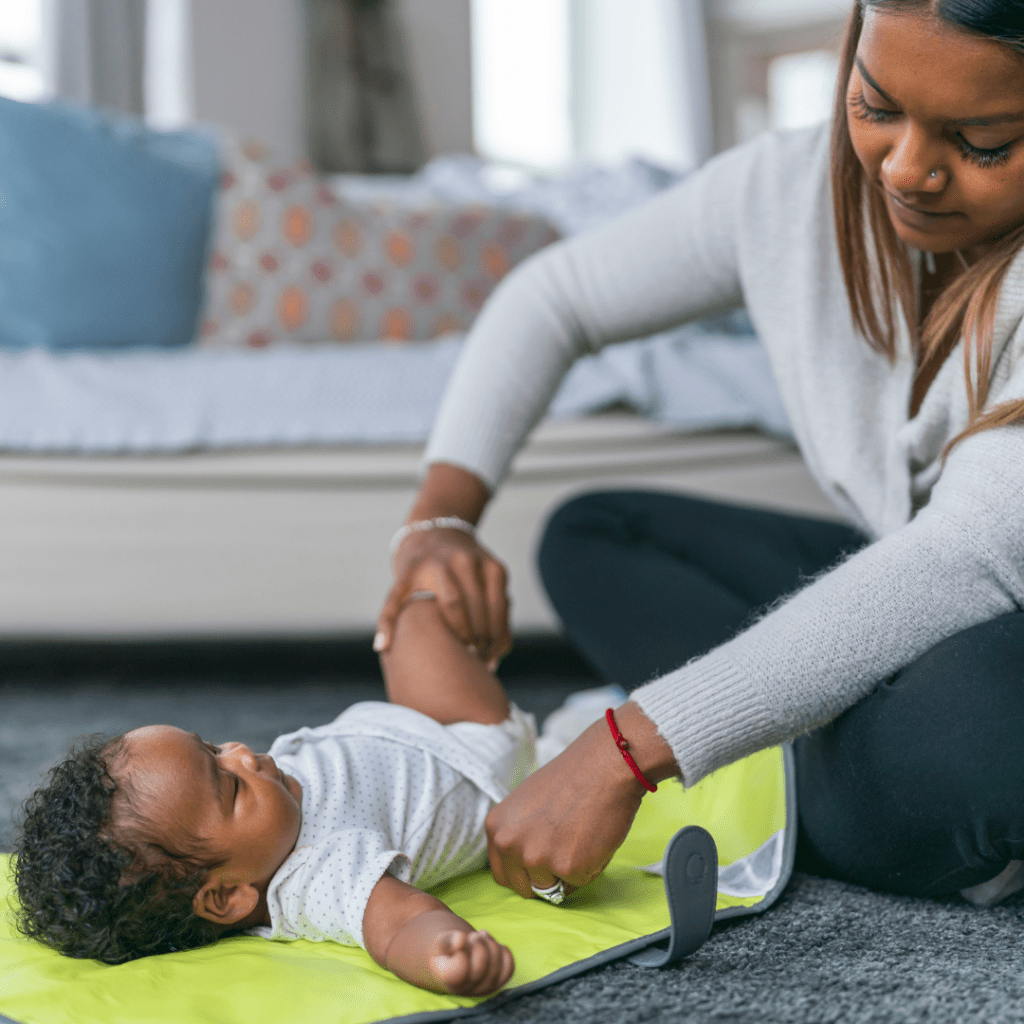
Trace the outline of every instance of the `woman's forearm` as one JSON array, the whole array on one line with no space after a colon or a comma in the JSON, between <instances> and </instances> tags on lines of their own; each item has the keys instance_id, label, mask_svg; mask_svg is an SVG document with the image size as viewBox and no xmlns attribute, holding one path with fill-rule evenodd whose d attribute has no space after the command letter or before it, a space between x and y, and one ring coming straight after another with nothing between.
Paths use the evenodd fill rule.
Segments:
<instances>
[{"instance_id":1,"label":"woman's forearm","mask_svg":"<svg viewBox=\"0 0 1024 1024\"><path fill-rule=\"evenodd\" d=\"M450 463L434 462L429 467L407 518L407 522L430 519L441 516L457 516L473 524L477 523L490 497L489 490L480 478L468 470Z\"/></svg>"},{"instance_id":2,"label":"woman's forearm","mask_svg":"<svg viewBox=\"0 0 1024 1024\"><path fill-rule=\"evenodd\" d=\"M574 360L614 343L642 337L739 304L742 300L735 229L737 214L755 152L747 148L723 155L676 187L604 227L545 249L515 269L492 294L470 331L441 405L427 449L427 461L451 461L473 470L493 491L503 481L511 461L536 423L541 419Z\"/></svg>"}]
</instances>

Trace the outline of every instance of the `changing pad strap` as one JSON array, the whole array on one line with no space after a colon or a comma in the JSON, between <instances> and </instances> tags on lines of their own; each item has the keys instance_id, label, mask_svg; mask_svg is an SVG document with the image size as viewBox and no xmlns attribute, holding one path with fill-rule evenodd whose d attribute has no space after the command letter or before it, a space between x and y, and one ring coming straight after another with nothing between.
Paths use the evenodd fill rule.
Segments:
<instances>
[{"instance_id":1,"label":"changing pad strap","mask_svg":"<svg viewBox=\"0 0 1024 1024\"><path fill-rule=\"evenodd\" d=\"M676 963L695 952L708 938L716 913L718 861L716 844L709 832L698 826L688 826L676 833L666 850L664 858L664 884L671 917L671 927L667 950L657 943L629 957L630 962L639 966L661 968Z\"/></svg>"}]
</instances>

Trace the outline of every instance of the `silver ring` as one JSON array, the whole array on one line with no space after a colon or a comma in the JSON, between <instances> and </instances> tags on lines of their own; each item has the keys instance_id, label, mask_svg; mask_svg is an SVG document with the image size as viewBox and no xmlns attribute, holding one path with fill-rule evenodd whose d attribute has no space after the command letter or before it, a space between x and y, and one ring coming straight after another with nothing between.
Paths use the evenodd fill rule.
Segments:
<instances>
[{"instance_id":1,"label":"silver ring","mask_svg":"<svg viewBox=\"0 0 1024 1024\"><path fill-rule=\"evenodd\" d=\"M531 889L536 896L556 906L561 904L565 898L565 891L563 882L559 879L552 886L545 888L539 888L531 883Z\"/></svg>"}]
</instances>

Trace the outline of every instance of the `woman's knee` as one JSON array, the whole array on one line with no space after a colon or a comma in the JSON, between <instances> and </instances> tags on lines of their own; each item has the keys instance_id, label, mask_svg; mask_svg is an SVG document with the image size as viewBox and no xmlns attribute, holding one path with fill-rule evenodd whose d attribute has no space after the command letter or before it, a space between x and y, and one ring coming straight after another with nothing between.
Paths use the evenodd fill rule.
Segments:
<instances>
[{"instance_id":1,"label":"woman's knee","mask_svg":"<svg viewBox=\"0 0 1024 1024\"><path fill-rule=\"evenodd\" d=\"M1024 613L1011 613L977 625L941 641L878 690L882 728L887 728L887 739L894 745L901 743L925 747L937 762L947 765L951 771L982 762L989 771L988 779L1006 784L1017 778L1024 780Z\"/></svg>"},{"instance_id":2,"label":"woman's knee","mask_svg":"<svg viewBox=\"0 0 1024 1024\"><path fill-rule=\"evenodd\" d=\"M564 579L567 566L581 557L587 547L596 540L606 542L626 539L625 528L629 492L600 491L583 494L563 503L549 518L544 529L537 556L540 575L550 594L556 581Z\"/></svg>"},{"instance_id":3,"label":"woman's knee","mask_svg":"<svg viewBox=\"0 0 1024 1024\"><path fill-rule=\"evenodd\" d=\"M985 880L986 872L995 873L1002 861L1024 857L1024 614L1013 613L971 628L944 640L828 726L797 742L798 782L803 834L817 856L838 876L874 887L924 894L955 890Z\"/></svg>"}]
</instances>

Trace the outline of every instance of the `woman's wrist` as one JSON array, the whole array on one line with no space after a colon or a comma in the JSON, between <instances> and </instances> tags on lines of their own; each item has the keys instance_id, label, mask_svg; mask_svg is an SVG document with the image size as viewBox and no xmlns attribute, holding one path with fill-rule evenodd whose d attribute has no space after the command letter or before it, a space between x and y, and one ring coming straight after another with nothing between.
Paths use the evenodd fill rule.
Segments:
<instances>
[{"instance_id":1,"label":"woman's wrist","mask_svg":"<svg viewBox=\"0 0 1024 1024\"><path fill-rule=\"evenodd\" d=\"M679 769L670 746L658 732L654 724L635 703L630 701L615 709L614 713L619 732L628 745L628 751L640 771L646 779L655 784L679 774ZM603 718L597 725L602 733L610 755L621 767L620 774L624 783L628 784L630 780L641 790L645 789L623 756L612 735L605 720Z\"/></svg>"},{"instance_id":2,"label":"woman's wrist","mask_svg":"<svg viewBox=\"0 0 1024 1024\"><path fill-rule=\"evenodd\" d=\"M431 464L405 522L427 521L443 517L456 517L472 525L477 523L490 497L490 492L481 479L468 470L452 464L440 462Z\"/></svg>"},{"instance_id":3,"label":"woman's wrist","mask_svg":"<svg viewBox=\"0 0 1024 1024\"><path fill-rule=\"evenodd\" d=\"M411 520L399 528L392 537L389 546L389 552L393 557L399 547L407 537L414 533L428 532L443 529L455 529L471 537L475 537L476 529L475 525L457 516L438 516L427 520Z\"/></svg>"}]
</instances>

